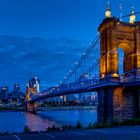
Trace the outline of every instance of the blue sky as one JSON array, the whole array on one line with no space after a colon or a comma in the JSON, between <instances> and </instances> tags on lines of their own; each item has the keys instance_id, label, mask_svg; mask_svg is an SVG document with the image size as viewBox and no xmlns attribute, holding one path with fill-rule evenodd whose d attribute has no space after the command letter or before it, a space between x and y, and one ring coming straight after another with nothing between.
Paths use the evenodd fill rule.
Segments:
<instances>
[{"instance_id":1,"label":"blue sky","mask_svg":"<svg viewBox=\"0 0 140 140\"><path fill-rule=\"evenodd\" d=\"M74 38L80 40L93 40L99 24L104 17L104 12L106 8L106 0L0 0L0 34L8 34L32 37L55 38L65 37L69 37ZM140 0L122 0L123 10L123 15L128 14L131 10L132 4L135 8L135 12L140 10ZM119 6L120 0L110 0L113 16L119 16Z\"/></svg>"},{"instance_id":2,"label":"blue sky","mask_svg":"<svg viewBox=\"0 0 140 140\"><path fill-rule=\"evenodd\" d=\"M98 27L101 22L104 18L104 14L106 7L106 0L0 0L0 86L7 85L11 87L15 82L21 83L23 89L29 79L33 76L38 76L41 81L42 89L44 89L52 85L56 85L66 74L72 66L73 66L80 56L88 46L87 42L92 42L96 35ZM140 11L140 0L122 0L123 11L123 15L130 13L132 5L136 11ZM119 6L120 0L110 0L112 11L112 15L119 17ZM122 20L128 21L130 19L128 18ZM140 16L140 15L136 17L138 21ZM3 36L4 35L11 35L9 36Z\"/></svg>"}]
</instances>

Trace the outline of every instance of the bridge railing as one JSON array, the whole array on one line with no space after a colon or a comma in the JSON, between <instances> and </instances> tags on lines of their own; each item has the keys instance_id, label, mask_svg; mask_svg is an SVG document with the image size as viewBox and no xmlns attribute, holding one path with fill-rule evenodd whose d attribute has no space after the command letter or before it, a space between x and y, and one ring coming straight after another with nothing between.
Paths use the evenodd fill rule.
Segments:
<instances>
[{"instance_id":1,"label":"bridge railing","mask_svg":"<svg viewBox=\"0 0 140 140\"><path fill-rule=\"evenodd\" d=\"M111 75L107 76L106 78L102 79L96 77L91 79L85 79L76 81L72 83L64 84L54 87L52 87L48 89L41 92L40 95L36 96L31 99L32 100L36 101L37 100L48 97L59 96L64 94L77 93L82 91L84 92L88 91L89 86L90 87L99 86L104 84L115 83L125 83L140 82L140 68L137 68L121 75L118 75L118 77L111 77Z\"/></svg>"},{"instance_id":2,"label":"bridge railing","mask_svg":"<svg viewBox=\"0 0 140 140\"><path fill-rule=\"evenodd\" d=\"M128 76L130 77L124 76L121 80L122 83L137 82L140 82L140 76Z\"/></svg>"},{"instance_id":3,"label":"bridge railing","mask_svg":"<svg viewBox=\"0 0 140 140\"><path fill-rule=\"evenodd\" d=\"M139 82L140 80L140 68L136 68L134 69L129 71L125 73L120 76L121 78L121 82L125 83L132 82Z\"/></svg>"},{"instance_id":4,"label":"bridge railing","mask_svg":"<svg viewBox=\"0 0 140 140\"><path fill-rule=\"evenodd\" d=\"M80 90L88 88L90 86L94 86L98 84L99 84L99 79L91 79L89 80L79 81L72 83L61 85L57 88L59 88L59 92L65 92L69 91Z\"/></svg>"}]
</instances>

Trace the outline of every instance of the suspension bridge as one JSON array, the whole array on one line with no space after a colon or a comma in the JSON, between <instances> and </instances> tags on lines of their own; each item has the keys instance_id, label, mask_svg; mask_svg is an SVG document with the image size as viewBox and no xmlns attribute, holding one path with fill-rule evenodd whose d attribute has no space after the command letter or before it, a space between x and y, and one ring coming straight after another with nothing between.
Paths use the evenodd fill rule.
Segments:
<instances>
[{"instance_id":1,"label":"suspension bridge","mask_svg":"<svg viewBox=\"0 0 140 140\"><path fill-rule=\"evenodd\" d=\"M140 12L133 13L135 12L133 10L131 14L121 17L121 18L130 16L130 22L124 22L113 16L112 18L110 8L108 8L106 12L106 17L99 26L98 33L94 40L83 54L79 60L64 78L61 83L57 86L51 87L43 91L38 94L35 93L34 96L30 97L30 92L34 93L36 88L29 89L31 88L27 87L27 99L25 103L28 111L36 111L36 106L35 102L48 98L58 96L78 93L91 92L96 91L98 94L98 121L104 123L107 121L112 121L114 120L121 121L138 117L140 116L140 22L135 22L135 14L139 14ZM123 73L119 73L118 47L124 51L123 68Z\"/></svg>"}]
</instances>

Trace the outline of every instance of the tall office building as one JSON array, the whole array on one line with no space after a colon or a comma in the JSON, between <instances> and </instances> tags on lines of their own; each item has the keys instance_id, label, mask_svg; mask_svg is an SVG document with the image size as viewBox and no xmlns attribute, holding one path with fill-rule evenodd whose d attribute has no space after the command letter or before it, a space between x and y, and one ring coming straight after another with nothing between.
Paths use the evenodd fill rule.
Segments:
<instances>
[{"instance_id":1,"label":"tall office building","mask_svg":"<svg viewBox=\"0 0 140 140\"><path fill-rule=\"evenodd\" d=\"M1 100L6 99L7 99L8 91L8 87L6 86L2 86L1 88L0 95L0 99L3 99Z\"/></svg>"},{"instance_id":2,"label":"tall office building","mask_svg":"<svg viewBox=\"0 0 140 140\"><path fill-rule=\"evenodd\" d=\"M15 85L14 83L14 92L19 92L20 90L20 86L17 82Z\"/></svg>"}]
</instances>

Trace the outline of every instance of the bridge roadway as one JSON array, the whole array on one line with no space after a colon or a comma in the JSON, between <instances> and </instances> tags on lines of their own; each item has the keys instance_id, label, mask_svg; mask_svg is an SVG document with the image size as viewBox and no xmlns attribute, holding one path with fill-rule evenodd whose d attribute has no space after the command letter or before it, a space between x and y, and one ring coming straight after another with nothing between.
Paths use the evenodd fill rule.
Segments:
<instances>
[{"instance_id":1,"label":"bridge roadway","mask_svg":"<svg viewBox=\"0 0 140 140\"><path fill-rule=\"evenodd\" d=\"M44 132L28 134L21 134L6 136L0 136L0 140L56 140L86 140L84 139L89 140L140 140L140 126L135 126L133 127L129 126L127 127L109 128L100 129L84 130L62 131Z\"/></svg>"},{"instance_id":2,"label":"bridge roadway","mask_svg":"<svg viewBox=\"0 0 140 140\"><path fill-rule=\"evenodd\" d=\"M31 97L31 99L27 101L23 104L21 105L24 105L30 102L36 102L42 100L46 98L54 97L63 95L74 94L88 92L93 92L99 90L97 89L101 89L104 87L112 87L116 86L116 87L120 86L125 87L132 87L136 86L139 87L140 85L140 68L136 68L132 70L131 70L116 77L116 75L109 75L105 78L101 79L100 80L99 75L91 79L83 79L70 83L64 84L58 85L60 86L51 87L46 90L40 92L40 94L36 95Z\"/></svg>"},{"instance_id":3,"label":"bridge roadway","mask_svg":"<svg viewBox=\"0 0 140 140\"><path fill-rule=\"evenodd\" d=\"M109 87L120 86L124 87L131 86L140 86L140 76L136 77L130 77L126 79L124 78L109 78L104 80L98 79L93 79L87 80L80 82L79 81L77 82L61 85L58 87L53 87L47 90L42 91L39 95L32 97L33 98L29 101L27 102L34 102L47 98L58 96L70 94L81 93L85 92L98 91L96 90L103 88L101 87L106 87L111 86Z\"/></svg>"},{"instance_id":4,"label":"bridge roadway","mask_svg":"<svg viewBox=\"0 0 140 140\"><path fill-rule=\"evenodd\" d=\"M104 81L100 82L99 81L101 80L97 79L89 79L91 80L87 80L80 82L79 81L77 82L61 85L59 87L55 87L48 89L50 90L45 90L40 93L42 94L32 97L33 98L29 101L27 102L35 102L41 100L45 98L48 98L58 96L70 94L80 93L87 92L95 91L100 88L102 87L109 86L119 86L121 85L120 80L116 79L108 79Z\"/></svg>"}]
</instances>

